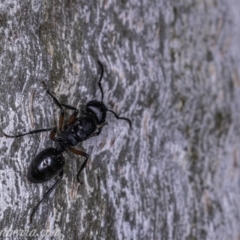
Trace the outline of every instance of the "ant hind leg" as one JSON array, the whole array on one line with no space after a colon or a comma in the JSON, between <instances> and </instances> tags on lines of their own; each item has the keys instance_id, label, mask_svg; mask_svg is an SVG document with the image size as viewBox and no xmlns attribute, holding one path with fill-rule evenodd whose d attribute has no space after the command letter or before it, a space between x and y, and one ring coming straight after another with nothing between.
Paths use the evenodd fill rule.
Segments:
<instances>
[{"instance_id":1,"label":"ant hind leg","mask_svg":"<svg viewBox=\"0 0 240 240\"><path fill-rule=\"evenodd\" d=\"M59 174L58 178L57 180L49 190L45 193L43 197L37 204L33 209L31 214L30 217L30 223L32 223L32 219L35 212L44 199L46 199L57 186L61 181L63 176L63 169Z\"/></svg>"}]
</instances>

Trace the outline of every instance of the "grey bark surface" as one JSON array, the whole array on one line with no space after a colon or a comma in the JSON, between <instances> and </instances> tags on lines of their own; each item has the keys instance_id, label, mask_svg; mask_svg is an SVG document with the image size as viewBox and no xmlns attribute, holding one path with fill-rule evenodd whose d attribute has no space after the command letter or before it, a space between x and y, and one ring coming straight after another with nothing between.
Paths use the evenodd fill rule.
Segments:
<instances>
[{"instance_id":1,"label":"grey bark surface","mask_svg":"<svg viewBox=\"0 0 240 240\"><path fill-rule=\"evenodd\" d=\"M104 101L109 108L132 120L133 126L130 131L127 122L116 120L113 115L108 114L108 124L103 130L101 135L79 144L78 148L90 153L91 159L82 176L83 185L76 182L76 174L84 159L69 152L65 152L66 164L62 183L42 204L34 216L33 223L29 224L29 216L33 208L55 180L42 184L31 184L26 177L28 165L37 153L54 144L46 133L31 135L18 139L0 138L0 237L8 230L34 230L38 235L44 229L50 234L58 231L62 236L39 236L35 239L77 239L199 239L240 239L240 233L240 77L240 50L239 46L240 32L240 4L238 0L181 1L175 0L83 1L25 1L10 0L0 2L0 130L12 134L58 125L59 111L41 85L42 80L62 103L69 104L82 110L87 101L101 98L97 84L99 70L96 60L100 60L106 69L102 83L105 94ZM21 239L20 235L14 236L10 234L10 239Z\"/></svg>"}]
</instances>

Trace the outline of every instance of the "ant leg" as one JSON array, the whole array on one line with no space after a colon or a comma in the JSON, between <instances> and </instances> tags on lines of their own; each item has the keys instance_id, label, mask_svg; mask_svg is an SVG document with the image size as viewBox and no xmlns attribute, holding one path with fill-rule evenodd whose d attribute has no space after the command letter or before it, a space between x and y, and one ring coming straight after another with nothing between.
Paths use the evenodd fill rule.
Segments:
<instances>
[{"instance_id":1,"label":"ant leg","mask_svg":"<svg viewBox=\"0 0 240 240\"><path fill-rule=\"evenodd\" d=\"M61 111L59 121L59 131L61 132L63 127L64 113L64 111L61 104L59 102L56 97L54 97L48 89L44 81L42 81L42 83L46 89L46 91L52 98L55 104L59 107Z\"/></svg>"},{"instance_id":2,"label":"ant leg","mask_svg":"<svg viewBox=\"0 0 240 240\"><path fill-rule=\"evenodd\" d=\"M55 126L50 133L50 139L53 141L55 141L56 137L55 137L57 132L57 128Z\"/></svg>"},{"instance_id":3,"label":"ant leg","mask_svg":"<svg viewBox=\"0 0 240 240\"><path fill-rule=\"evenodd\" d=\"M104 95L101 84L101 82L104 72L104 68L101 62L99 61L96 62L100 65L101 70L101 74L98 82L98 85L100 89L102 97L101 98L101 103L103 101Z\"/></svg>"},{"instance_id":4,"label":"ant leg","mask_svg":"<svg viewBox=\"0 0 240 240\"><path fill-rule=\"evenodd\" d=\"M71 105L61 104L63 106L67 109L72 110L74 110L74 112L70 117L68 125L71 125L75 120L79 112L79 110L74 107L70 106Z\"/></svg>"},{"instance_id":5,"label":"ant leg","mask_svg":"<svg viewBox=\"0 0 240 240\"><path fill-rule=\"evenodd\" d=\"M81 165L80 169L77 174L77 180L80 184L79 176L81 172L85 167L89 158L89 155L86 153L71 147L69 147L69 150L75 154L83 156L86 158L82 165Z\"/></svg>"},{"instance_id":6,"label":"ant leg","mask_svg":"<svg viewBox=\"0 0 240 240\"><path fill-rule=\"evenodd\" d=\"M64 111L62 108L61 111L59 121L59 131L62 132L63 126L64 115Z\"/></svg>"},{"instance_id":7,"label":"ant leg","mask_svg":"<svg viewBox=\"0 0 240 240\"><path fill-rule=\"evenodd\" d=\"M106 122L102 124L97 127L97 131L95 132L86 139L97 136L101 133L102 129L106 124L107 126L107 122Z\"/></svg>"},{"instance_id":8,"label":"ant leg","mask_svg":"<svg viewBox=\"0 0 240 240\"><path fill-rule=\"evenodd\" d=\"M115 117L119 120L124 120L128 122L131 129L132 126L132 123L130 119L123 117L119 117L115 112L111 110L106 110L109 112L113 113Z\"/></svg>"},{"instance_id":9,"label":"ant leg","mask_svg":"<svg viewBox=\"0 0 240 240\"><path fill-rule=\"evenodd\" d=\"M32 223L32 219L35 212L44 199L46 199L57 186L60 182L62 180L63 174L63 169L59 174L58 178L59 177L57 180L49 190L45 193L43 197L33 209L31 214L30 217L30 223Z\"/></svg>"},{"instance_id":10,"label":"ant leg","mask_svg":"<svg viewBox=\"0 0 240 240\"><path fill-rule=\"evenodd\" d=\"M37 133L42 132L53 130L53 128L49 128L45 129L39 129L31 131L26 133L15 135L9 135L3 132L3 134L5 137L12 138L22 137L23 136Z\"/></svg>"},{"instance_id":11,"label":"ant leg","mask_svg":"<svg viewBox=\"0 0 240 240\"><path fill-rule=\"evenodd\" d=\"M61 113L59 121L59 129L61 133L63 126L64 115L64 111L62 107L62 106L66 108L66 109L73 110L74 110L74 112L71 116L69 120L69 125L71 125L73 123L77 116L79 112L76 108L69 105L63 104L60 103L51 93L47 88L45 83L43 82L42 82L45 87L47 92L53 99L55 104L61 109Z\"/></svg>"}]
</instances>

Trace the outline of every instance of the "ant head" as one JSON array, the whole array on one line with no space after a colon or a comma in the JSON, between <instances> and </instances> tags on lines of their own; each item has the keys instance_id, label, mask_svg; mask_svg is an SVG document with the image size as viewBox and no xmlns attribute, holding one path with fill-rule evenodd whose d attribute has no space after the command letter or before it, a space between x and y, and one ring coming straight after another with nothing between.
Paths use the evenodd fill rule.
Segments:
<instances>
[{"instance_id":1,"label":"ant head","mask_svg":"<svg viewBox=\"0 0 240 240\"><path fill-rule=\"evenodd\" d=\"M101 82L103 76L104 70L102 63L99 61L97 61L101 69L101 74L98 83L99 88L101 92L101 101L94 100L87 103L85 111L93 116L96 121L98 125L105 124L106 114L107 111L113 113L115 117L119 120L124 120L128 122L130 127L130 129L132 124L130 119L122 117L120 117L112 110L107 109L103 102L104 94L102 89Z\"/></svg>"},{"instance_id":2,"label":"ant head","mask_svg":"<svg viewBox=\"0 0 240 240\"><path fill-rule=\"evenodd\" d=\"M96 121L98 125L105 123L107 109L103 102L98 101L96 100L92 100L86 104L86 112L92 115Z\"/></svg>"}]
</instances>

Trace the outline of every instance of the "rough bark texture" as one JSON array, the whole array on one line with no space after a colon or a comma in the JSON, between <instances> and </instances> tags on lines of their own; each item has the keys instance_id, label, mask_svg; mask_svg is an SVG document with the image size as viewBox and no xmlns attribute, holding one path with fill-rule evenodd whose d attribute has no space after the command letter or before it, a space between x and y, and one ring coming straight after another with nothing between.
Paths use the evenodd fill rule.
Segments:
<instances>
[{"instance_id":1,"label":"rough bark texture","mask_svg":"<svg viewBox=\"0 0 240 240\"><path fill-rule=\"evenodd\" d=\"M97 86L99 71L96 59L100 59L106 69L103 81L106 105L123 116L129 117L134 125L130 131L127 122L116 120L113 115L108 114L108 123L101 135L83 142L79 147L91 155L91 160L83 174L83 185L76 183L76 174L83 159L71 153L64 154L67 162L62 183L41 206L34 217L33 223L29 225L29 215L32 209L54 181L43 184L32 184L27 181L26 174L30 162L39 151L54 144L49 139L47 133L37 134L17 139L0 138L0 205L0 230L35 230L39 235L42 229L53 233L59 231L65 239L190 239L240 239L240 153L239 149L240 135L240 83L239 74L240 50L239 46L240 32L240 3L236 0L198 0L166 0L90 1L81 0L26 1L9 0L0 2L0 92L1 131L14 134L40 128L55 126L60 113L41 85L42 79L60 101L83 109L85 103L92 99L100 99L100 92ZM56 236L42 239L61 239ZM12 238L19 239L20 235Z\"/></svg>"}]
</instances>

